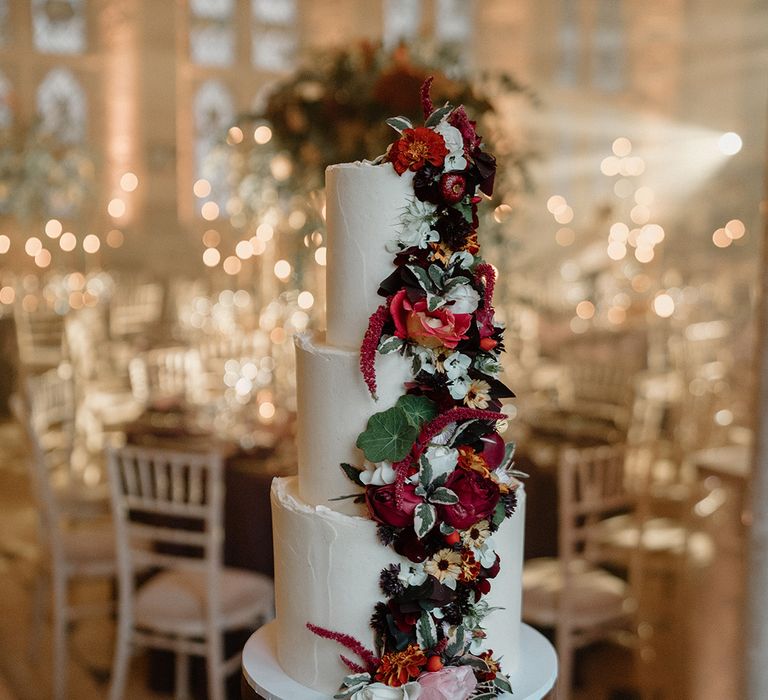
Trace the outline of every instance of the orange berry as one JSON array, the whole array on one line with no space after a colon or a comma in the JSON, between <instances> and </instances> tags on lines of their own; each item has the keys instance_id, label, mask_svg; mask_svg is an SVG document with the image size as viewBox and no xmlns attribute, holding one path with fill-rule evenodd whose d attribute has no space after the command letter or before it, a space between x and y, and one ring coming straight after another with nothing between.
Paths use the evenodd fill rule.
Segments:
<instances>
[{"instance_id":1,"label":"orange berry","mask_svg":"<svg viewBox=\"0 0 768 700\"><path fill-rule=\"evenodd\" d=\"M455 530L452 532L444 536L444 539L447 544L452 546L452 545L456 544L460 541L460 537L459 532Z\"/></svg>"},{"instance_id":2,"label":"orange berry","mask_svg":"<svg viewBox=\"0 0 768 700\"><path fill-rule=\"evenodd\" d=\"M426 670L429 672L435 672L441 670L443 667L443 663L439 655L433 655L428 658L426 666Z\"/></svg>"}]
</instances>

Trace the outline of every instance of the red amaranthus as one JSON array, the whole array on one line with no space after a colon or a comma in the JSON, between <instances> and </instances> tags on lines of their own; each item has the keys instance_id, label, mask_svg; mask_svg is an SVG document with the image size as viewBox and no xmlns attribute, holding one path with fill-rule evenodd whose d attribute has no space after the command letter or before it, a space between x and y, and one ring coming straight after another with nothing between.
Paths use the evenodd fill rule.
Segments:
<instances>
[{"instance_id":1,"label":"red amaranthus","mask_svg":"<svg viewBox=\"0 0 768 700\"><path fill-rule=\"evenodd\" d=\"M360 356L360 369L371 395L376 399L376 383L375 360L377 348L382 335L382 330L389 316L389 298L385 303L378 307L370 317L369 321L361 347Z\"/></svg>"}]
</instances>

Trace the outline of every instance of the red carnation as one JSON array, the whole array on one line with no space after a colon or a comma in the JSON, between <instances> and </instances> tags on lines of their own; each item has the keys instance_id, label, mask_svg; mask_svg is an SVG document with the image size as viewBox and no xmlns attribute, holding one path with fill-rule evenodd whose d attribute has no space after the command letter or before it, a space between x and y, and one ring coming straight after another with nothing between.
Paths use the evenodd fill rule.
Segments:
<instances>
[{"instance_id":1,"label":"red carnation","mask_svg":"<svg viewBox=\"0 0 768 700\"><path fill-rule=\"evenodd\" d=\"M438 167L443 165L445 157L448 153L443 137L431 129L424 127L418 127L411 129L405 129L401 138L392 144L389 154L389 158L398 174L402 175L407 170L418 171L428 163Z\"/></svg>"}]
</instances>

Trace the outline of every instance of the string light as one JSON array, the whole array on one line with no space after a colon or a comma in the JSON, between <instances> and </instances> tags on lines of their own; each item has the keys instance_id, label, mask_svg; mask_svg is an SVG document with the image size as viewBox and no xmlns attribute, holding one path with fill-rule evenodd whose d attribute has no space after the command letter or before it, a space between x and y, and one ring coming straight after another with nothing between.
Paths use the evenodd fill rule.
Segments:
<instances>
[{"instance_id":1,"label":"string light","mask_svg":"<svg viewBox=\"0 0 768 700\"><path fill-rule=\"evenodd\" d=\"M303 291L298 294L297 302L298 306L302 309L309 309L313 306L314 302L314 297L311 292L307 291Z\"/></svg>"},{"instance_id":2,"label":"string light","mask_svg":"<svg viewBox=\"0 0 768 700\"><path fill-rule=\"evenodd\" d=\"M125 215L126 209L126 204L122 199L118 198L114 198L110 200L107 208L108 214L113 218L119 218Z\"/></svg>"},{"instance_id":3,"label":"string light","mask_svg":"<svg viewBox=\"0 0 768 700\"><path fill-rule=\"evenodd\" d=\"M320 247L315 251L315 255L314 255L316 263L321 266L326 266L326 247Z\"/></svg>"},{"instance_id":4,"label":"string light","mask_svg":"<svg viewBox=\"0 0 768 700\"><path fill-rule=\"evenodd\" d=\"M214 229L208 229L203 233L202 241L205 246L209 248L213 248L218 246L221 241L221 237L218 231Z\"/></svg>"},{"instance_id":5,"label":"string light","mask_svg":"<svg viewBox=\"0 0 768 700\"><path fill-rule=\"evenodd\" d=\"M42 241L38 238L33 236L28 238L25 244L25 251L29 256L34 258L43 248Z\"/></svg>"},{"instance_id":6,"label":"string light","mask_svg":"<svg viewBox=\"0 0 768 700\"><path fill-rule=\"evenodd\" d=\"M59 245L62 251L66 252L70 252L74 250L77 244L77 238L73 233L69 232L64 232L59 239Z\"/></svg>"},{"instance_id":7,"label":"string light","mask_svg":"<svg viewBox=\"0 0 768 700\"><path fill-rule=\"evenodd\" d=\"M120 183L120 187L126 192L132 192L136 190L139 184L139 180L135 173L131 172L126 172L121 176Z\"/></svg>"},{"instance_id":8,"label":"string light","mask_svg":"<svg viewBox=\"0 0 768 700\"><path fill-rule=\"evenodd\" d=\"M100 248L101 243L99 238L94 234L87 234L84 238L82 244L83 248L85 252L91 254L95 254Z\"/></svg>"},{"instance_id":9,"label":"string light","mask_svg":"<svg viewBox=\"0 0 768 700\"><path fill-rule=\"evenodd\" d=\"M741 138L736 132L727 132L722 134L718 140L718 146L722 153L726 155L735 155L741 151L743 143Z\"/></svg>"},{"instance_id":10,"label":"string light","mask_svg":"<svg viewBox=\"0 0 768 700\"><path fill-rule=\"evenodd\" d=\"M5 254L9 251L11 243L10 238L4 234L0 234L0 254Z\"/></svg>"},{"instance_id":11,"label":"string light","mask_svg":"<svg viewBox=\"0 0 768 700\"><path fill-rule=\"evenodd\" d=\"M290 263L286 260L281 259L276 262L274 266L274 273L279 279L284 280L290 276L291 272L291 267Z\"/></svg>"},{"instance_id":12,"label":"string light","mask_svg":"<svg viewBox=\"0 0 768 700\"><path fill-rule=\"evenodd\" d=\"M106 241L107 245L111 248L118 248L122 246L124 242L124 236L122 232L118 229L112 229L107 233L106 237Z\"/></svg>"},{"instance_id":13,"label":"string light","mask_svg":"<svg viewBox=\"0 0 768 700\"><path fill-rule=\"evenodd\" d=\"M254 131L254 141L259 145L263 145L267 143L271 140L272 136L272 131L269 126L263 125L259 125Z\"/></svg>"},{"instance_id":14,"label":"string light","mask_svg":"<svg viewBox=\"0 0 768 700\"><path fill-rule=\"evenodd\" d=\"M47 221L45 227L45 234L50 238L55 239L59 237L63 231L63 227L60 221L56 219L52 219Z\"/></svg>"},{"instance_id":15,"label":"string light","mask_svg":"<svg viewBox=\"0 0 768 700\"><path fill-rule=\"evenodd\" d=\"M203 204L201 208L201 214L202 218L208 221L213 221L219 217L220 211L218 204L212 201L208 201Z\"/></svg>"},{"instance_id":16,"label":"string light","mask_svg":"<svg viewBox=\"0 0 768 700\"><path fill-rule=\"evenodd\" d=\"M668 318L672 316L675 310L675 304L673 299L668 293L661 293L656 295L653 302L653 311L661 318Z\"/></svg>"},{"instance_id":17,"label":"string light","mask_svg":"<svg viewBox=\"0 0 768 700\"><path fill-rule=\"evenodd\" d=\"M224 270L224 272L230 275L237 275L241 271L242 267L242 262L238 257L234 256L228 256L224 261L222 266Z\"/></svg>"},{"instance_id":18,"label":"string light","mask_svg":"<svg viewBox=\"0 0 768 700\"><path fill-rule=\"evenodd\" d=\"M210 195L211 191L211 185L209 181L205 179L201 178L196 181L193 185L193 192L196 197L200 198L204 198Z\"/></svg>"}]
</instances>

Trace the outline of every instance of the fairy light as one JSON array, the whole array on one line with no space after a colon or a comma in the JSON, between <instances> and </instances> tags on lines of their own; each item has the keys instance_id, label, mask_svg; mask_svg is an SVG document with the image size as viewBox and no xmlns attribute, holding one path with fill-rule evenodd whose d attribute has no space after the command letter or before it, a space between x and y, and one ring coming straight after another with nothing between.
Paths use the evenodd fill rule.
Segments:
<instances>
[{"instance_id":1,"label":"fairy light","mask_svg":"<svg viewBox=\"0 0 768 700\"><path fill-rule=\"evenodd\" d=\"M584 320L588 320L594 317L595 311L595 307L592 302L587 300L583 300L577 304L576 309L576 314L579 318Z\"/></svg>"},{"instance_id":2,"label":"fairy light","mask_svg":"<svg viewBox=\"0 0 768 700\"><path fill-rule=\"evenodd\" d=\"M218 204L212 201L208 201L203 204L201 208L201 214L202 218L208 221L212 221L217 219L219 217L220 211Z\"/></svg>"},{"instance_id":3,"label":"fairy light","mask_svg":"<svg viewBox=\"0 0 768 700\"><path fill-rule=\"evenodd\" d=\"M121 177L120 182L120 186L123 191L128 192L132 192L136 190L139 184L139 180L135 173L131 172L125 172Z\"/></svg>"},{"instance_id":4,"label":"fairy light","mask_svg":"<svg viewBox=\"0 0 768 700\"><path fill-rule=\"evenodd\" d=\"M282 280L286 280L290 276L291 272L291 267L290 263L286 260L281 259L276 262L274 266L274 273L278 278Z\"/></svg>"},{"instance_id":5,"label":"fairy light","mask_svg":"<svg viewBox=\"0 0 768 700\"><path fill-rule=\"evenodd\" d=\"M237 275L241 271L242 267L242 262L238 257L234 256L228 256L224 261L222 265L225 273L231 275Z\"/></svg>"},{"instance_id":6,"label":"fairy light","mask_svg":"<svg viewBox=\"0 0 768 700\"><path fill-rule=\"evenodd\" d=\"M743 143L741 138L736 132L727 132L722 134L718 140L718 146L721 152L726 155L735 155L741 151Z\"/></svg>"},{"instance_id":7,"label":"fairy light","mask_svg":"<svg viewBox=\"0 0 768 700\"><path fill-rule=\"evenodd\" d=\"M555 233L555 240L557 244L563 247L567 247L573 244L575 240L575 233L572 228L566 227L562 227Z\"/></svg>"},{"instance_id":8,"label":"fairy light","mask_svg":"<svg viewBox=\"0 0 768 700\"><path fill-rule=\"evenodd\" d=\"M111 248L118 248L122 246L124 242L124 236L122 232L118 229L111 229L106 235L106 241L107 245Z\"/></svg>"},{"instance_id":9,"label":"fairy light","mask_svg":"<svg viewBox=\"0 0 768 700\"><path fill-rule=\"evenodd\" d=\"M75 235L71 232L64 232L59 239L59 245L62 251L66 252L70 252L74 250L77 244L77 239Z\"/></svg>"},{"instance_id":10,"label":"fairy light","mask_svg":"<svg viewBox=\"0 0 768 700\"><path fill-rule=\"evenodd\" d=\"M240 240L236 245L235 249L235 253L237 257L243 260L249 259L253 254L253 247L249 240Z\"/></svg>"},{"instance_id":11,"label":"fairy light","mask_svg":"<svg viewBox=\"0 0 768 700\"><path fill-rule=\"evenodd\" d=\"M204 245L208 248L214 248L218 246L221 241L221 237L218 231L214 229L209 229L204 232L202 237L202 241Z\"/></svg>"},{"instance_id":12,"label":"fairy light","mask_svg":"<svg viewBox=\"0 0 768 700\"><path fill-rule=\"evenodd\" d=\"M25 251L29 256L34 258L43 248L42 241L38 238L33 236L28 238L25 244Z\"/></svg>"},{"instance_id":13,"label":"fairy light","mask_svg":"<svg viewBox=\"0 0 768 700\"><path fill-rule=\"evenodd\" d=\"M210 195L212 189L209 181L202 178L195 181L193 185L193 192L196 197L200 198L204 198Z\"/></svg>"},{"instance_id":14,"label":"fairy light","mask_svg":"<svg viewBox=\"0 0 768 700\"><path fill-rule=\"evenodd\" d=\"M313 306L314 302L314 297L311 292L307 291L303 291L298 294L297 302L298 306L302 309L309 309Z\"/></svg>"},{"instance_id":15,"label":"fairy light","mask_svg":"<svg viewBox=\"0 0 768 700\"><path fill-rule=\"evenodd\" d=\"M661 318L668 318L672 316L675 310L675 304L673 299L668 293L658 293L653 301L653 311Z\"/></svg>"},{"instance_id":16,"label":"fairy light","mask_svg":"<svg viewBox=\"0 0 768 700\"><path fill-rule=\"evenodd\" d=\"M126 212L126 203L120 198L117 197L110 200L107 209L109 215L113 218L119 218L123 216Z\"/></svg>"},{"instance_id":17,"label":"fairy light","mask_svg":"<svg viewBox=\"0 0 768 700\"><path fill-rule=\"evenodd\" d=\"M612 151L614 155L620 158L626 157L631 153L632 147L631 141L625 137L617 137L612 144Z\"/></svg>"},{"instance_id":18,"label":"fairy light","mask_svg":"<svg viewBox=\"0 0 768 700\"><path fill-rule=\"evenodd\" d=\"M239 144L243 141L244 137L243 131L237 126L232 126L228 131L227 139L230 144Z\"/></svg>"},{"instance_id":19,"label":"fairy light","mask_svg":"<svg viewBox=\"0 0 768 700\"><path fill-rule=\"evenodd\" d=\"M50 252L46 249L41 249L34 257L34 261L37 266L41 268L47 268L51 263L52 257Z\"/></svg>"},{"instance_id":20,"label":"fairy light","mask_svg":"<svg viewBox=\"0 0 768 700\"><path fill-rule=\"evenodd\" d=\"M101 243L99 238L94 234L87 234L84 238L82 244L83 250L87 253L91 254L95 254L100 249Z\"/></svg>"},{"instance_id":21,"label":"fairy light","mask_svg":"<svg viewBox=\"0 0 768 700\"><path fill-rule=\"evenodd\" d=\"M724 228L719 228L713 233L712 240L715 246L719 248L725 248L731 245L732 239L728 234Z\"/></svg>"},{"instance_id":22,"label":"fairy light","mask_svg":"<svg viewBox=\"0 0 768 700\"><path fill-rule=\"evenodd\" d=\"M724 227L726 235L732 240L737 240L741 238L745 235L746 231L744 223L738 219L731 219Z\"/></svg>"},{"instance_id":23,"label":"fairy light","mask_svg":"<svg viewBox=\"0 0 768 700\"><path fill-rule=\"evenodd\" d=\"M315 251L315 255L314 255L316 263L321 266L326 266L326 249L324 246L319 248Z\"/></svg>"},{"instance_id":24,"label":"fairy light","mask_svg":"<svg viewBox=\"0 0 768 700\"><path fill-rule=\"evenodd\" d=\"M626 255L627 249L625 244L619 241L611 241L607 247L607 254L609 258L615 261L622 260Z\"/></svg>"},{"instance_id":25,"label":"fairy light","mask_svg":"<svg viewBox=\"0 0 768 700\"><path fill-rule=\"evenodd\" d=\"M13 304L15 297L15 291L13 287L9 286L5 286L0 289L0 303L7 305Z\"/></svg>"},{"instance_id":26,"label":"fairy light","mask_svg":"<svg viewBox=\"0 0 768 700\"><path fill-rule=\"evenodd\" d=\"M9 237L4 234L0 234L0 254L6 254L10 249L11 241Z\"/></svg>"},{"instance_id":27,"label":"fairy light","mask_svg":"<svg viewBox=\"0 0 768 700\"><path fill-rule=\"evenodd\" d=\"M266 242L272 239L274 235L274 228L268 223L262 223L257 227L256 232L256 236L260 241Z\"/></svg>"},{"instance_id":28,"label":"fairy light","mask_svg":"<svg viewBox=\"0 0 768 700\"><path fill-rule=\"evenodd\" d=\"M263 145L267 143L271 140L272 136L272 132L271 128L265 125L259 125L254 131L253 137L256 144Z\"/></svg>"},{"instance_id":29,"label":"fairy light","mask_svg":"<svg viewBox=\"0 0 768 700\"><path fill-rule=\"evenodd\" d=\"M47 221L44 229L45 233L49 238L54 239L58 238L61 234L63 230L63 227L60 221L56 219L51 219Z\"/></svg>"}]
</instances>

